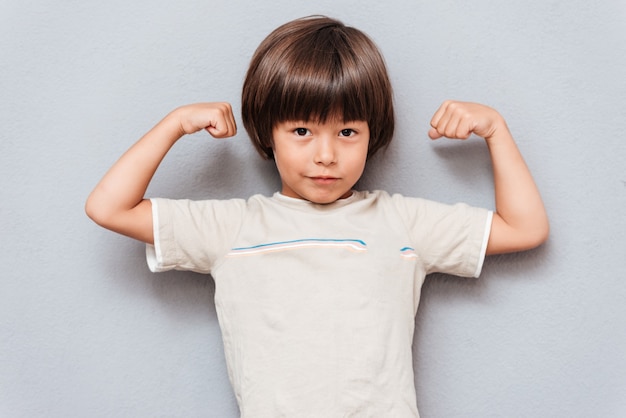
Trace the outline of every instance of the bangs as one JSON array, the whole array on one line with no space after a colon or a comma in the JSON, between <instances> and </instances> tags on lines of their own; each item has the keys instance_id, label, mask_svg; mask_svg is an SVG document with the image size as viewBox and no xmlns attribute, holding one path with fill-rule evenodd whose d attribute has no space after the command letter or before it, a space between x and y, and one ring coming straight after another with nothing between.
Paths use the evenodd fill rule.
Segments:
<instances>
[{"instance_id":1,"label":"bangs","mask_svg":"<svg viewBox=\"0 0 626 418\"><path fill-rule=\"evenodd\" d=\"M274 122L283 122L291 120L325 122L330 119L334 119L346 121L367 120L372 111L371 105L372 99L366 95L373 87L360 73L357 58L338 53L336 45L317 45L310 50L302 49L298 51L295 59L287 63L276 73L274 97L279 99L268 102L270 114L275 115Z\"/></svg>"}]
</instances>

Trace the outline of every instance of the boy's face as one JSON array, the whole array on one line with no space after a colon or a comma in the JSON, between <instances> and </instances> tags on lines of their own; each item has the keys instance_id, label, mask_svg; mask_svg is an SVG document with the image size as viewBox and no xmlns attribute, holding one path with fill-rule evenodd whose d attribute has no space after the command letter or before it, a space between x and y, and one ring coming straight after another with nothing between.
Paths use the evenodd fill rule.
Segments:
<instances>
[{"instance_id":1,"label":"boy's face","mask_svg":"<svg viewBox=\"0 0 626 418\"><path fill-rule=\"evenodd\" d=\"M330 120L325 123L289 121L277 124L273 129L274 158L282 181L282 195L302 199L321 204L331 203L339 199L349 197L353 186L362 175L366 162L370 132L367 121L344 122L339 120Z\"/></svg>"}]
</instances>

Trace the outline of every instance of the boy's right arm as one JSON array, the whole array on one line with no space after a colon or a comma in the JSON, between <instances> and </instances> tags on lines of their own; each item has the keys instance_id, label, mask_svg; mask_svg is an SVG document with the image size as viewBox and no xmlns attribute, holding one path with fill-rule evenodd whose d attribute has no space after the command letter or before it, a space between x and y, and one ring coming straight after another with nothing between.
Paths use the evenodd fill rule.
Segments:
<instances>
[{"instance_id":1,"label":"boy's right arm","mask_svg":"<svg viewBox=\"0 0 626 418\"><path fill-rule=\"evenodd\" d=\"M88 197L85 208L87 215L100 226L147 243L154 244L151 203L144 196L150 182L160 163L174 143L184 135L189 134L205 129L215 138L224 138L236 135L236 125L231 106L227 103L200 103L180 107L171 112L136 143L112 166Z\"/></svg>"}]
</instances>

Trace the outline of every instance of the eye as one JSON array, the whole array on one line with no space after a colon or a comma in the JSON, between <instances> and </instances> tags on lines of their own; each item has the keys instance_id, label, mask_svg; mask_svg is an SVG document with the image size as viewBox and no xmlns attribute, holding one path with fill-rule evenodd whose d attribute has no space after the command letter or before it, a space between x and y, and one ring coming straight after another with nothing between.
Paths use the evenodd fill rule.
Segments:
<instances>
[{"instance_id":1,"label":"eye","mask_svg":"<svg viewBox=\"0 0 626 418\"><path fill-rule=\"evenodd\" d=\"M294 129L294 133L298 136L305 136L309 134L310 134L309 130L305 128L299 127L301 128L298 128Z\"/></svg>"},{"instance_id":2,"label":"eye","mask_svg":"<svg viewBox=\"0 0 626 418\"><path fill-rule=\"evenodd\" d=\"M340 131L340 136L348 137L353 135L356 132L352 129L344 129Z\"/></svg>"}]
</instances>

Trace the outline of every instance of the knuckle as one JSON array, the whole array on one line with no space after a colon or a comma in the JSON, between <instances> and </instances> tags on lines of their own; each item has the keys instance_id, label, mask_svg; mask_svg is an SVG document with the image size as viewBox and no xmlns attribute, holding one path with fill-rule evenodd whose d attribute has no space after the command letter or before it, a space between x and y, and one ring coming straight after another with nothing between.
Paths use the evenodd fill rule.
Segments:
<instances>
[{"instance_id":1,"label":"knuckle","mask_svg":"<svg viewBox=\"0 0 626 418\"><path fill-rule=\"evenodd\" d=\"M458 109L459 107L459 103L455 101L449 101L448 106L449 109L454 111Z\"/></svg>"}]
</instances>

